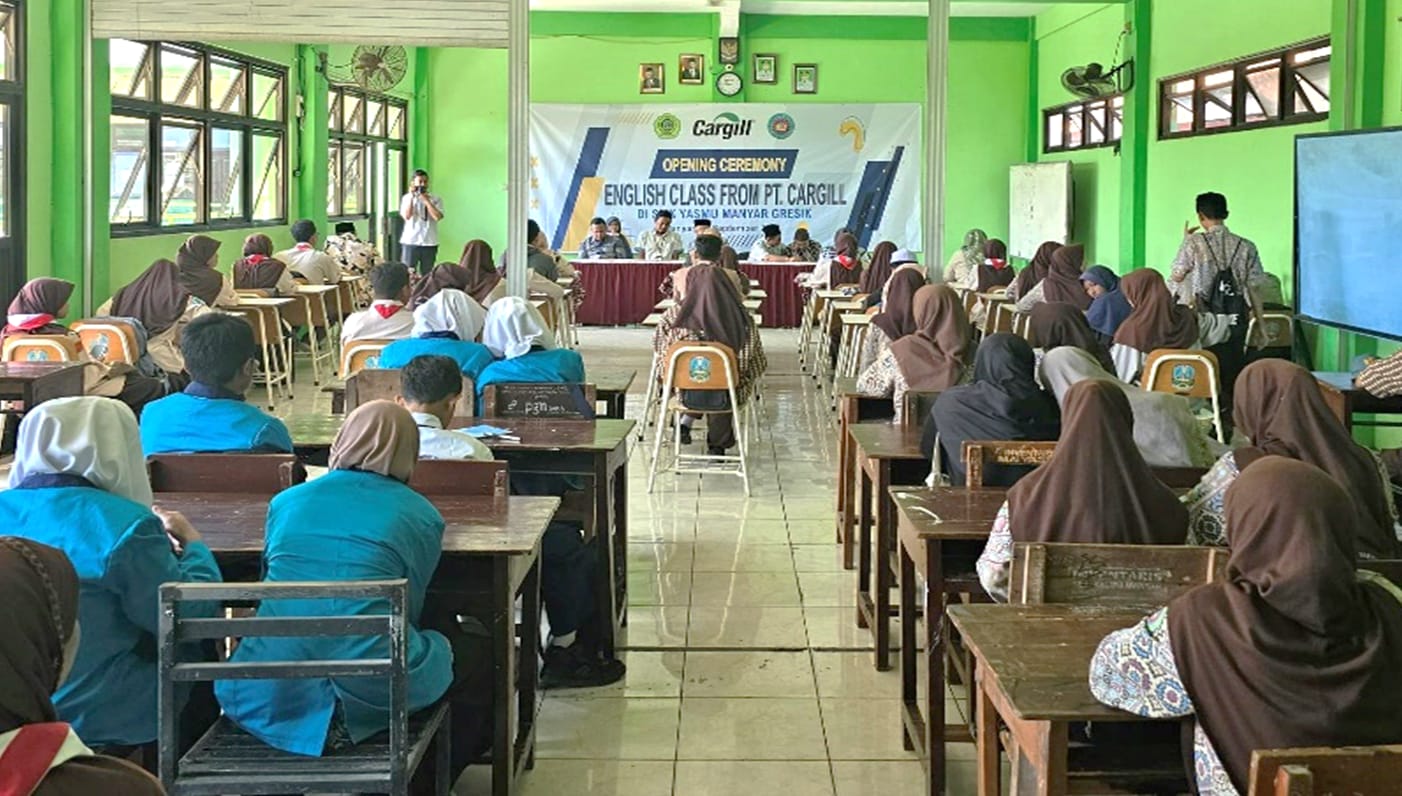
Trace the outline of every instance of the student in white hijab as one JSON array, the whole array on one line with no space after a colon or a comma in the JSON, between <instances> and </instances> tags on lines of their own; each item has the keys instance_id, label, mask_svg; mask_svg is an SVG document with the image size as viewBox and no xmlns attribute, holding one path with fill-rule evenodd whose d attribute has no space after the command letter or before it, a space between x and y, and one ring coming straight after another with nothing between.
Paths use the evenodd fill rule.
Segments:
<instances>
[{"instance_id":1,"label":"student in white hijab","mask_svg":"<svg viewBox=\"0 0 1402 796\"><path fill-rule=\"evenodd\" d=\"M1134 416L1133 433L1136 445L1150 467L1202 468L1211 466L1226 449L1214 440L1210 440L1190 410L1187 400L1179 396L1150 392L1125 384L1106 371L1091 354L1080 348L1064 346L1050 350L1043 356L1039 371L1039 379L1044 388L1051 390L1064 409L1064 397L1071 387L1084 380L1093 379L1114 383L1127 395Z\"/></svg>"},{"instance_id":2,"label":"student in white hijab","mask_svg":"<svg viewBox=\"0 0 1402 796\"><path fill-rule=\"evenodd\" d=\"M575 351L559 348L554 337L538 311L527 301L519 297L504 297L494 302L488 310L483 335L483 342L497 360L485 368L476 382L480 396L485 385L496 383L583 383L585 376L582 357Z\"/></svg>"},{"instance_id":3,"label":"student in white hijab","mask_svg":"<svg viewBox=\"0 0 1402 796\"><path fill-rule=\"evenodd\" d=\"M216 582L222 578L210 550L184 517L152 508L153 498L140 443L135 415L125 404L100 396L49 400L31 409L20 425L9 490L0 493L0 525L8 533L60 549L70 560L81 579L79 617L83 632L70 678L53 694L58 713L91 748L144 746L155 742L157 732L156 661L142 650L155 650L160 584L173 581ZM191 604L192 615L213 616L219 606Z\"/></svg>"},{"instance_id":4,"label":"student in white hijab","mask_svg":"<svg viewBox=\"0 0 1402 796\"><path fill-rule=\"evenodd\" d=\"M493 356L487 347L477 342L487 318L487 311L475 300L461 290L444 288L414 310L414 324L411 338L395 341L385 348L380 358L380 367L387 369L402 369L414 358L427 355L446 356L457 362L462 373L475 382L484 368L491 363Z\"/></svg>"}]
</instances>

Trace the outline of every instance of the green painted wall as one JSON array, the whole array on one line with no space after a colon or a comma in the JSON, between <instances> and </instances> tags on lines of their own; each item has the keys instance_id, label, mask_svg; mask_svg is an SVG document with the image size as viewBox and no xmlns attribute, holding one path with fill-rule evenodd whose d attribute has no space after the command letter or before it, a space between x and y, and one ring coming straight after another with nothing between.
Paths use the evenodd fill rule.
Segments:
<instances>
[{"instance_id":1,"label":"green painted wall","mask_svg":"<svg viewBox=\"0 0 1402 796\"><path fill-rule=\"evenodd\" d=\"M1007 169L1023 160L1027 125L1029 50L1026 37L1006 36L1007 24L980 28L963 26L951 47L949 204L942 258L955 248L968 228L979 225L995 236L1007 235ZM788 19L760 18L746 28L761 33L742 42L742 71L754 52L779 55L779 85L748 85L744 99L753 102L923 102L925 93L924 21L893 18L876 20ZM713 99L711 87L676 86L676 63L679 54L698 52L714 57L709 40L681 35L694 29L663 19L646 24L593 14L535 14L531 54L532 97L535 101L572 103L703 102ZM427 105L431 109L471 107L469 114L430 113L429 162L449 208L441 229L444 247L454 250L472 237L483 237L498 250L505 243L506 63L504 52L461 49L435 49L429 52L429 72L461 77L431 82ZM669 65L667 95L639 95L636 66L645 61ZM791 65L805 62L819 63L819 95L791 94ZM835 34L844 26L864 27L878 39L840 38ZM807 23L809 38L794 36L793 21ZM899 65L874 77L873 64Z\"/></svg>"},{"instance_id":2,"label":"green painted wall","mask_svg":"<svg viewBox=\"0 0 1402 796\"><path fill-rule=\"evenodd\" d=\"M1074 203L1072 239L1086 245L1087 262L1109 265L1117 270L1129 270L1119 262L1122 158L1113 146L1068 153L1042 154L1045 143L1041 110L1061 105L1075 98L1061 86L1061 76L1066 69L1094 61L1110 66L1114 60L1115 43L1123 26L1123 7L1115 4L1093 5L1076 4L1058 6L1043 12L1036 19L1037 67L1036 101L1037 115L1030 120L1037 145L1038 162L1069 162L1073 164Z\"/></svg>"}]
</instances>

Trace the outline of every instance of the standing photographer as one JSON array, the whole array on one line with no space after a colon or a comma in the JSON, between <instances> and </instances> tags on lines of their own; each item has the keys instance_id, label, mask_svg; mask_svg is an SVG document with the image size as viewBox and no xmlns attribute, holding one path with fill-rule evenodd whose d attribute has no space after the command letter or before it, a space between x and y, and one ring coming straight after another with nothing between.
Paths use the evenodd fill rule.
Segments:
<instances>
[{"instance_id":1,"label":"standing photographer","mask_svg":"<svg viewBox=\"0 0 1402 796\"><path fill-rule=\"evenodd\" d=\"M401 258L406 265L417 270L420 275L425 275L435 266L438 244L437 224L444 216L442 198L429 192L429 174L420 168L414 172L410 193L405 194L402 200L400 213L405 222L401 238Z\"/></svg>"}]
</instances>

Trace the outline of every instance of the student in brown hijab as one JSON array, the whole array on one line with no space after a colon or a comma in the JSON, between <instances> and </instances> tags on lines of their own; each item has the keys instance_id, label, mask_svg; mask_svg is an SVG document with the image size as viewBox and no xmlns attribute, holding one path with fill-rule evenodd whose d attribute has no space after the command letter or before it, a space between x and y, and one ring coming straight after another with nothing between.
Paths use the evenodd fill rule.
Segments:
<instances>
[{"instance_id":1,"label":"student in brown hijab","mask_svg":"<svg viewBox=\"0 0 1402 796\"><path fill-rule=\"evenodd\" d=\"M1184 500L1190 507L1193 543L1235 547L1235 530L1228 521L1225 503L1226 491L1252 461L1266 455L1284 456L1310 463L1326 472L1349 492L1358 518L1351 524L1357 531L1356 549L1366 558L1402 558L1395 528L1396 512L1386 472L1377 457L1356 442L1328 407L1316 379L1307 370L1286 360L1268 359L1250 365L1241 373L1234 398L1234 415L1238 429L1251 441L1251 445L1225 454Z\"/></svg>"},{"instance_id":2,"label":"student in brown hijab","mask_svg":"<svg viewBox=\"0 0 1402 796\"><path fill-rule=\"evenodd\" d=\"M1270 455L1251 464L1227 493L1227 509L1233 530L1233 547L1224 579L1191 590L1136 625L1107 635L1090 663L1091 692L1105 704L1151 718L1195 717L1193 765L1188 773L1202 794L1246 794L1252 753L1256 749L1379 745L1402 743L1402 691L1395 680L1402 669L1402 590L1379 575L1356 568L1355 538L1346 522L1352 498L1336 480L1309 464Z\"/></svg>"},{"instance_id":3,"label":"student in brown hijab","mask_svg":"<svg viewBox=\"0 0 1402 796\"><path fill-rule=\"evenodd\" d=\"M485 241L474 239L466 244L459 262L459 267L466 271L466 278L462 290L486 307L494 300L505 294L505 279L496 266L492 249ZM425 301L432 296L426 296Z\"/></svg>"},{"instance_id":4,"label":"student in brown hijab","mask_svg":"<svg viewBox=\"0 0 1402 796\"><path fill-rule=\"evenodd\" d=\"M1052 255L1063 245L1053 241L1047 241L1039 246L1028 266L1021 271L1008 290L1009 299L1014 300L1031 292L1034 287L1042 282L1048 274Z\"/></svg>"},{"instance_id":5,"label":"student in brown hijab","mask_svg":"<svg viewBox=\"0 0 1402 796\"><path fill-rule=\"evenodd\" d=\"M828 286L832 289L837 289L844 285L860 283L862 270L859 244L856 237L849 232L843 231L836 237L834 246L835 250L829 265Z\"/></svg>"},{"instance_id":6,"label":"student in brown hijab","mask_svg":"<svg viewBox=\"0 0 1402 796\"><path fill-rule=\"evenodd\" d=\"M42 796L90 796L95 793L116 796L145 796L165 793L158 782L146 772L126 761L95 755L66 723L60 723L50 695L61 685L77 653L79 580L73 567L61 550L17 537L0 537L0 652L0 758L4 763L0 792Z\"/></svg>"},{"instance_id":7,"label":"student in brown hijab","mask_svg":"<svg viewBox=\"0 0 1402 796\"><path fill-rule=\"evenodd\" d=\"M1117 375L1127 383L1136 383L1148 353L1158 349L1191 349L1199 346L1199 321L1193 310L1174 301L1161 274L1151 269L1137 269L1121 279L1121 289L1131 306L1131 312L1117 329L1111 351Z\"/></svg>"},{"instance_id":8,"label":"student in brown hijab","mask_svg":"<svg viewBox=\"0 0 1402 796\"><path fill-rule=\"evenodd\" d=\"M883 288L892 275L892 256L897 250L897 246L892 241L883 241L873 249L871 260L867 268L862 272L859 282L859 292L868 294L866 305L870 307L880 303Z\"/></svg>"},{"instance_id":9,"label":"student in brown hijab","mask_svg":"<svg viewBox=\"0 0 1402 796\"><path fill-rule=\"evenodd\" d=\"M409 306L412 310L425 303L444 289L454 289L466 292L471 276L466 268L452 262L442 262L436 266L414 286Z\"/></svg>"},{"instance_id":10,"label":"student in brown hijab","mask_svg":"<svg viewBox=\"0 0 1402 796\"><path fill-rule=\"evenodd\" d=\"M892 342L915 332L916 328L913 303L916 292L926 285L924 272L913 269L899 269L884 283L886 298L880 305L880 312L873 316L864 340L858 363L858 374L865 370L882 355ZM877 297L882 294L878 288Z\"/></svg>"},{"instance_id":11,"label":"student in brown hijab","mask_svg":"<svg viewBox=\"0 0 1402 796\"><path fill-rule=\"evenodd\" d=\"M218 263L218 252L221 246L219 241L204 235L194 235L187 239L178 250L175 261L178 269L180 282L189 294L209 306L235 306L238 302L224 276L216 270Z\"/></svg>"},{"instance_id":12,"label":"student in brown hijab","mask_svg":"<svg viewBox=\"0 0 1402 796\"><path fill-rule=\"evenodd\" d=\"M656 356L665 357L672 344L685 341L709 341L721 343L731 348L737 356L737 399L743 403L753 391L753 385L764 373L767 363L759 332L749 312L744 308L729 279L721 268L694 268L688 280L684 299L665 312L654 335L653 347ZM721 454L736 444L733 413L707 416L707 443L710 454ZM699 409L723 409L729 404L701 405L700 400L728 401L728 395L712 392L681 396L684 404ZM682 442L687 445L691 439L690 427L694 418L687 417L682 420Z\"/></svg>"},{"instance_id":13,"label":"student in brown hijab","mask_svg":"<svg viewBox=\"0 0 1402 796\"><path fill-rule=\"evenodd\" d=\"M1014 281L1015 275L1008 262L1006 245L1001 239L990 239L986 245L986 260L976 270L975 282L973 288L980 293L985 293L1000 287L1006 287Z\"/></svg>"},{"instance_id":14,"label":"student in brown hijab","mask_svg":"<svg viewBox=\"0 0 1402 796\"><path fill-rule=\"evenodd\" d=\"M738 255L733 248L723 244L717 264L721 268L734 274L739 279L735 280L742 296L748 296L751 291L750 279L746 276L740 268Z\"/></svg>"},{"instance_id":15,"label":"student in brown hijab","mask_svg":"<svg viewBox=\"0 0 1402 796\"><path fill-rule=\"evenodd\" d=\"M927 285L916 290L913 301L914 332L892 342L886 352L861 373L856 386L860 394L877 397L892 396L897 423L902 421L906 393L912 391L937 393L961 383L970 373L973 355L971 348L972 332L962 302L952 288L945 285Z\"/></svg>"},{"instance_id":16,"label":"student in brown hijab","mask_svg":"<svg viewBox=\"0 0 1402 796\"><path fill-rule=\"evenodd\" d=\"M1028 313L1040 302L1058 302L1071 304L1081 311L1088 309L1091 301L1080 281L1084 260L1084 246L1078 244L1058 247L1049 257L1047 275L1028 292L1018 294L1014 309L1021 313Z\"/></svg>"},{"instance_id":17,"label":"student in brown hijab","mask_svg":"<svg viewBox=\"0 0 1402 796\"><path fill-rule=\"evenodd\" d=\"M1031 314L1031 344L1043 353L1064 346L1076 347L1090 353L1107 372L1114 372L1114 364L1109 353L1091 328L1084 313L1072 305L1059 302L1043 302L1033 308Z\"/></svg>"},{"instance_id":18,"label":"student in brown hijab","mask_svg":"<svg viewBox=\"0 0 1402 796\"><path fill-rule=\"evenodd\" d=\"M1133 438L1133 411L1122 389L1108 382L1089 380L1073 385L1063 401L1060 441L1053 458L1011 488L994 524L990 539L977 563L980 580L989 594L1002 601L1008 597L1008 574L1015 542L1095 543L1161 545L1184 544L1189 514L1173 491L1159 481L1141 455Z\"/></svg>"},{"instance_id":19,"label":"student in brown hijab","mask_svg":"<svg viewBox=\"0 0 1402 796\"><path fill-rule=\"evenodd\" d=\"M242 290L268 290L277 295L293 295L296 291L296 284L287 265L273 257L273 242L269 236L261 234L247 236L243 245L243 257L234 263L233 270L234 288Z\"/></svg>"}]
</instances>

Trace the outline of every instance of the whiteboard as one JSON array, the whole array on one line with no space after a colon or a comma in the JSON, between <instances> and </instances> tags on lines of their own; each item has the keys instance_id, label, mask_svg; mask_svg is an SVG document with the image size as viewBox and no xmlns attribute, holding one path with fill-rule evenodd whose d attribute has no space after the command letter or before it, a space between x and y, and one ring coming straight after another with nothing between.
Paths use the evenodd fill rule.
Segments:
<instances>
[{"instance_id":1,"label":"whiteboard","mask_svg":"<svg viewBox=\"0 0 1402 796\"><path fill-rule=\"evenodd\" d=\"M1010 170L1010 255L1030 260L1042 242L1051 241L1063 244L1068 243L1072 226L1072 164L1068 162L1013 165Z\"/></svg>"}]
</instances>

